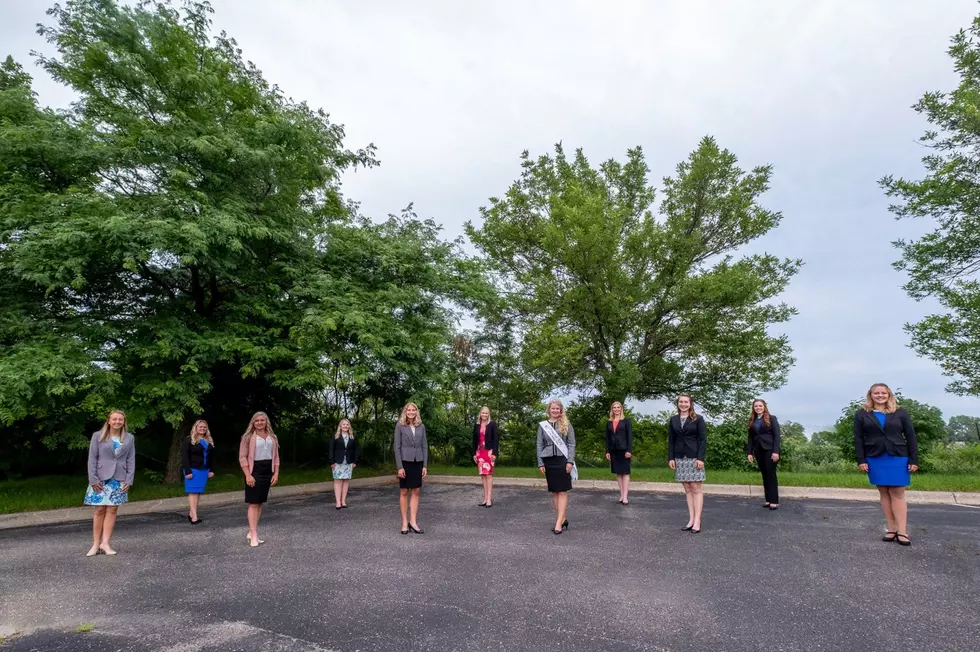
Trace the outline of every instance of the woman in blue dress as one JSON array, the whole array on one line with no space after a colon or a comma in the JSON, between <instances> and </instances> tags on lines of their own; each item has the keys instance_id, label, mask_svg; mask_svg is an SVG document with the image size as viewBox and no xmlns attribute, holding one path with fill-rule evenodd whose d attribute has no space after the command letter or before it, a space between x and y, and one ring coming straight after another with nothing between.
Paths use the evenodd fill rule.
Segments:
<instances>
[{"instance_id":1,"label":"woman in blue dress","mask_svg":"<svg viewBox=\"0 0 980 652\"><path fill-rule=\"evenodd\" d=\"M855 414L853 432L856 456L860 469L869 474L869 482L879 490L881 506L887 528L883 542L897 542L905 547L911 545L907 525L907 506L905 491L911 480L910 473L918 470L918 455L916 435L910 417L905 409L898 407L895 396L888 386L878 382L868 390L865 403Z\"/></svg>"},{"instance_id":2,"label":"woman in blue dress","mask_svg":"<svg viewBox=\"0 0 980 652\"><path fill-rule=\"evenodd\" d=\"M214 443L207 422L203 420L198 420L192 426L190 435L181 441L181 457L184 476L185 491L188 495L189 514L188 519L193 526L202 522L197 513L200 497L205 491L208 479L213 478L212 464Z\"/></svg>"},{"instance_id":3,"label":"woman in blue dress","mask_svg":"<svg viewBox=\"0 0 980 652\"><path fill-rule=\"evenodd\" d=\"M119 410L112 410L100 430L92 434L88 458L88 484L83 503L95 507L93 522L93 543L86 556L92 557L98 554L115 555L116 551L111 547L110 542L119 506L128 502L128 490L132 486L135 475L135 439L128 431L125 413Z\"/></svg>"}]
</instances>

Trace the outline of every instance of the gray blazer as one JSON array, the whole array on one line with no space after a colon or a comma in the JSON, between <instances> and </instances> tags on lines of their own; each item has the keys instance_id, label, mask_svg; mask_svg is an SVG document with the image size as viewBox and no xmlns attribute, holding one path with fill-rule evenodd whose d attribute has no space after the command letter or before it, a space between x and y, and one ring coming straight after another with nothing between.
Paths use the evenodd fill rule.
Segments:
<instances>
[{"instance_id":1,"label":"gray blazer","mask_svg":"<svg viewBox=\"0 0 980 652\"><path fill-rule=\"evenodd\" d=\"M539 423L537 431L537 455L538 467L543 466L543 457L560 456L561 452L553 443ZM569 422L568 435L563 437L568 451L568 456L567 463L574 463L576 446L574 429Z\"/></svg>"},{"instance_id":2,"label":"gray blazer","mask_svg":"<svg viewBox=\"0 0 980 652\"><path fill-rule=\"evenodd\" d=\"M428 449L425 429L424 425L416 426L414 436L411 427L397 422L394 433L394 455L398 470L403 468L403 461L422 461L423 467L427 467L428 455Z\"/></svg>"},{"instance_id":3,"label":"gray blazer","mask_svg":"<svg viewBox=\"0 0 980 652\"><path fill-rule=\"evenodd\" d=\"M100 432L96 431L92 436L88 459L88 475L89 485L98 485L110 479L115 479L127 485L132 485L135 477L135 437L130 433L125 433L122 438L122 443L118 453L113 448L111 439L105 442L99 442Z\"/></svg>"}]
</instances>

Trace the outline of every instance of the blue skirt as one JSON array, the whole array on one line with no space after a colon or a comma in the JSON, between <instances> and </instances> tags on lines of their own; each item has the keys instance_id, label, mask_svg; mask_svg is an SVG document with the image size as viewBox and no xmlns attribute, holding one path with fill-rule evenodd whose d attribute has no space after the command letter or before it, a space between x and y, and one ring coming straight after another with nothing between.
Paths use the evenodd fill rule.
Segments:
<instances>
[{"instance_id":1,"label":"blue skirt","mask_svg":"<svg viewBox=\"0 0 980 652\"><path fill-rule=\"evenodd\" d=\"M911 476L908 468L909 462L908 457L897 457L885 453L879 456L865 458L869 468L868 474L870 484L875 486L904 487L909 486L911 482Z\"/></svg>"},{"instance_id":2,"label":"blue skirt","mask_svg":"<svg viewBox=\"0 0 980 652\"><path fill-rule=\"evenodd\" d=\"M185 474L184 484L185 488L185 493L192 494L200 494L204 493L207 484L209 471L206 469L194 469L190 469L193 478L188 479Z\"/></svg>"},{"instance_id":3,"label":"blue skirt","mask_svg":"<svg viewBox=\"0 0 980 652\"><path fill-rule=\"evenodd\" d=\"M128 493L121 490L122 486L121 482L115 479L110 479L102 482L102 491L97 493L88 485L83 502L84 505L95 506L118 506L128 502Z\"/></svg>"}]
</instances>

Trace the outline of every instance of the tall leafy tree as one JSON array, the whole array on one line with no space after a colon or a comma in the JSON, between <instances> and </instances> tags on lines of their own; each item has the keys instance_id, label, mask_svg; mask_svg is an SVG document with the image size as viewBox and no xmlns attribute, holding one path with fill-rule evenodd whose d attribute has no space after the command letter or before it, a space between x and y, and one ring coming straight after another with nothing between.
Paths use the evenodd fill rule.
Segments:
<instances>
[{"instance_id":1,"label":"tall leafy tree","mask_svg":"<svg viewBox=\"0 0 980 652\"><path fill-rule=\"evenodd\" d=\"M931 315L917 323L905 325L915 351L937 362L951 380L947 390L962 395L980 395L980 219L980 78L980 20L978 16L969 28L956 34L948 51L960 80L957 88L949 92L934 91L926 93L913 108L929 122L930 128L920 139L931 151L922 160L927 173L920 181L887 176L880 182L888 195L897 201L890 209L900 219L926 218L936 226L922 238L894 242L903 256L894 265L909 276L904 288L916 301L930 296L942 305L946 312Z\"/></svg>"},{"instance_id":2,"label":"tall leafy tree","mask_svg":"<svg viewBox=\"0 0 980 652\"><path fill-rule=\"evenodd\" d=\"M642 149L630 149L625 162L610 160L594 168L579 149L570 159L559 144L553 156L522 156L522 175L501 198L494 197L482 211L483 225L467 224L467 233L492 266L508 301L507 316L518 326L531 373L547 387L597 391L602 400L669 398L682 391L691 393L710 411L738 405L755 395L782 385L793 359L787 337L770 333L771 327L789 319L796 310L775 300L802 263L768 254L737 255L740 248L778 226L782 215L758 204L768 187L772 169L766 165L746 172L738 167L736 157L707 137L664 183L657 213Z\"/></svg>"},{"instance_id":3,"label":"tall leafy tree","mask_svg":"<svg viewBox=\"0 0 980 652\"><path fill-rule=\"evenodd\" d=\"M980 417L976 417L964 415L956 415L949 418L947 425L947 440L951 442L976 442L980 441Z\"/></svg>"}]
</instances>

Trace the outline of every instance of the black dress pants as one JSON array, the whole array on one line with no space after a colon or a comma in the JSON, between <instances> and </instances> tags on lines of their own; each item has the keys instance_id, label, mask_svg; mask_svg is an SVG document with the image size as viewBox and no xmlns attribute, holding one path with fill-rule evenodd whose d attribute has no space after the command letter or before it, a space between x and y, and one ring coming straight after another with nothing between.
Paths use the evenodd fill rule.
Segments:
<instances>
[{"instance_id":1,"label":"black dress pants","mask_svg":"<svg viewBox=\"0 0 980 652\"><path fill-rule=\"evenodd\" d=\"M763 479L764 493L766 502L774 504L779 504L777 476L777 463L772 461L772 451L757 448L753 452Z\"/></svg>"}]
</instances>

